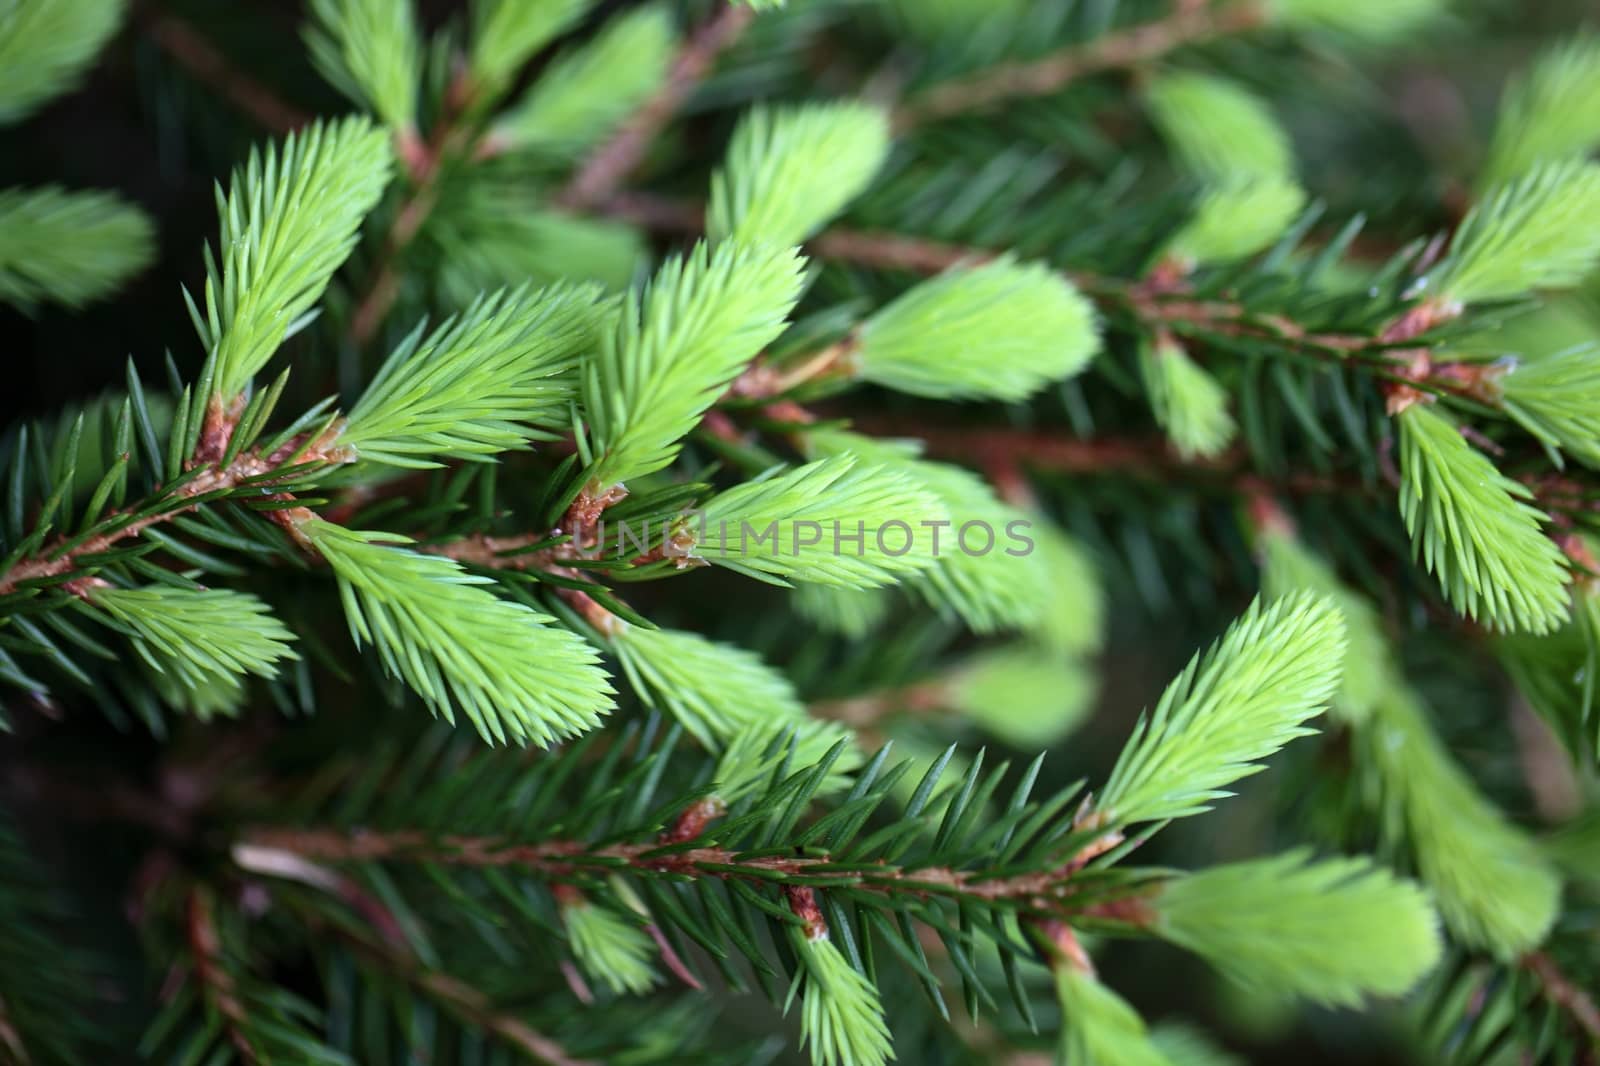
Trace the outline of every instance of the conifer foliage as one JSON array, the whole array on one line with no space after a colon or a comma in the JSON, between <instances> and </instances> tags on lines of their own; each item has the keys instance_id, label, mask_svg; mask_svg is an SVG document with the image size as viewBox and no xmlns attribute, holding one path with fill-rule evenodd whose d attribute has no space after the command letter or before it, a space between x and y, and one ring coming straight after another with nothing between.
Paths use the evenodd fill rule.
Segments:
<instances>
[{"instance_id":1,"label":"conifer foliage","mask_svg":"<svg viewBox=\"0 0 1600 1066\"><path fill-rule=\"evenodd\" d=\"M207 235L167 291L190 324L69 397L41 387L0 441L0 1063L364 1063L1064 1062L1076 1066L1182 1066L1322 1054L1436 1063L1591 1062L1600 1054L1600 708L1600 303L1600 50L1587 36L1532 44L1473 153L1403 130L1374 98L1331 90L1354 69L1402 70L1444 25L1466 49L1498 27L1468 0L868 0L469 0L309 0L279 48L316 86L236 57L202 8L105 0L0 0L0 135L38 144L50 99L137 71L157 116L211 108L173 150L171 122L138 122L160 160L227 157L204 211ZM69 171L0 190L0 298L39 333L151 313L114 294L154 257L157 225L119 192L74 189ZM1340 178L1351 159L1401 151L1407 173Z\"/></svg>"}]
</instances>

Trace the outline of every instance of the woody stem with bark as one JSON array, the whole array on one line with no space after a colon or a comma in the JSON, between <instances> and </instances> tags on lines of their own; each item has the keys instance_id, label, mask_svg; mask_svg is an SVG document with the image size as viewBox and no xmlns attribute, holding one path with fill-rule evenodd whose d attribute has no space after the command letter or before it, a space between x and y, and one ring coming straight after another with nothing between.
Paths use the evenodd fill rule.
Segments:
<instances>
[{"instance_id":1,"label":"woody stem with bark","mask_svg":"<svg viewBox=\"0 0 1600 1066\"><path fill-rule=\"evenodd\" d=\"M150 528L188 513L205 503L260 481L264 492L271 483L271 475L297 454L301 462L314 462L329 458L296 438L269 455L252 452L241 454L225 467L209 467L193 473L171 489L163 490L138 504L96 524L103 531L90 536L62 536L37 553L18 560L0 575L0 597L16 591L23 583L61 577L92 567L93 559ZM165 500L172 506L152 513L145 513ZM273 511L273 515L287 515L285 511Z\"/></svg>"},{"instance_id":2,"label":"woody stem with bark","mask_svg":"<svg viewBox=\"0 0 1600 1066\"><path fill-rule=\"evenodd\" d=\"M676 879L709 878L820 887L849 882L854 892L1007 902L1027 914L1059 917L1084 912L1085 906L1074 906L1072 877L1083 865L1077 859L1061 868L997 877L946 866L906 867L882 863L864 863L846 869L827 856L746 855L734 849L714 846L690 847L659 841L597 845L581 841L554 840L537 843L515 843L499 837L439 836L407 831L386 832L262 828L245 831L234 853L246 848L255 856L279 851L313 862L392 862L480 868L509 867L552 881L607 876L621 870ZM1103 910L1104 896L1095 894L1096 914Z\"/></svg>"}]
</instances>

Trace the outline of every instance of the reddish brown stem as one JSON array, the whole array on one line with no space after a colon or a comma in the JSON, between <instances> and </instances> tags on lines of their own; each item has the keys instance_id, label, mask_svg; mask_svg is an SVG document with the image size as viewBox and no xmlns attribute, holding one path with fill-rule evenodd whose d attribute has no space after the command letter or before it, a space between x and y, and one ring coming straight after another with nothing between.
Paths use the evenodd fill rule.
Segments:
<instances>
[{"instance_id":1,"label":"reddish brown stem","mask_svg":"<svg viewBox=\"0 0 1600 1066\"><path fill-rule=\"evenodd\" d=\"M970 76L941 84L913 98L895 114L895 125L899 130L953 115L987 111L1008 100L1053 94L1079 78L1149 62L1184 46L1257 29L1267 21L1267 7L1257 2L1240 2L1217 7L1185 4L1158 21L1132 26L1033 60L993 67Z\"/></svg>"},{"instance_id":2,"label":"reddish brown stem","mask_svg":"<svg viewBox=\"0 0 1600 1066\"><path fill-rule=\"evenodd\" d=\"M0 596L13 592L21 583L62 576L78 570L81 559L102 553L152 527L172 520L195 509L200 503L190 502L131 522L105 533L87 539L66 551L67 537L58 537L51 546L34 555L19 560L0 576ZM238 456L226 467L207 470L178 488L172 495L178 500L192 500L211 493L238 488L243 482L270 474L302 447L303 441L296 439L268 457L252 451ZM333 458L312 447L301 458L303 462ZM133 510L147 509L154 501L147 500ZM272 511L273 516L287 516L290 512Z\"/></svg>"},{"instance_id":3,"label":"reddish brown stem","mask_svg":"<svg viewBox=\"0 0 1600 1066\"><path fill-rule=\"evenodd\" d=\"M378 269L366 294L357 305L350 323L351 340L362 347L375 336L399 295L400 285L399 260L430 216L438 201L441 175L449 159L455 156L472 157L476 145L463 139L461 120L472 104L470 85L465 74L460 73L447 94L447 106L426 142L421 144L414 135L401 137L400 154L410 173L413 187L398 211L385 240Z\"/></svg>"},{"instance_id":4,"label":"reddish brown stem","mask_svg":"<svg viewBox=\"0 0 1600 1066\"><path fill-rule=\"evenodd\" d=\"M183 21L158 11L150 3L141 7L147 33L157 45L198 80L213 89L266 129L279 133L287 133L308 124L310 116L282 100L273 90L231 65L225 55Z\"/></svg>"},{"instance_id":5,"label":"reddish brown stem","mask_svg":"<svg viewBox=\"0 0 1600 1066\"><path fill-rule=\"evenodd\" d=\"M858 730L874 727L887 717L896 713L923 713L940 710L948 705L948 683L940 679L852 698L815 703L810 706L812 715L840 722Z\"/></svg>"},{"instance_id":6,"label":"reddish brown stem","mask_svg":"<svg viewBox=\"0 0 1600 1066\"><path fill-rule=\"evenodd\" d=\"M1538 980L1546 998L1563 1009L1595 1045L1600 1045L1600 1008L1588 992L1572 981L1549 955L1542 952L1535 952L1523 957L1522 964Z\"/></svg>"},{"instance_id":7,"label":"reddish brown stem","mask_svg":"<svg viewBox=\"0 0 1600 1066\"><path fill-rule=\"evenodd\" d=\"M1304 354L1340 360L1353 353L1381 351L1400 335L1392 330L1381 337L1314 332L1283 316L1254 314L1240 304L1225 300L1187 298L1188 284L1162 277L1138 283L1074 270L1062 276L1110 309L1124 312L1153 328L1258 338L1291 345ZM994 250L884 232L835 228L823 232L806 245L818 257L887 270L900 270L931 276L958 266L982 264L1002 254ZM604 213L660 232L695 235L703 229L703 209L697 204L631 193L610 197L601 208ZM1409 319L1410 329L1429 320L1425 315Z\"/></svg>"},{"instance_id":8,"label":"reddish brown stem","mask_svg":"<svg viewBox=\"0 0 1600 1066\"><path fill-rule=\"evenodd\" d=\"M1050 432L996 428L933 429L922 424L882 417L857 420L858 429L883 436L919 436L932 456L969 461L987 469L993 464L1012 464L1039 471L1087 475L1119 474L1163 482L1192 479L1196 473L1214 472L1237 487L1255 489L1265 485L1296 494L1370 493L1371 488L1358 480L1296 472L1270 482L1250 470L1248 456L1238 448L1213 458L1184 459L1162 438L1101 438L1081 439Z\"/></svg>"},{"instance_id":9,"label":"reddish brown stem","mask_svg":"<svg viewBox=\"0 0 1600 1066\"><path fill-rule=\"evenodd\" d=\"M841 873L828 856L748 856L731 849L709 846L658 854L661 842L593 846L581 841L558 840L522 845L494 837L434 836L419 832L376 832L261 828L244 833L246 846L284 851L311 860L337 862L411 862L470 867L512 867L553 880L609 875L620 868L675 877L731 879L767 884L778 875L801 887L813 878L821 884L838 883ZM949 896L989 901L1009 900L1033 915L1061 915L1073 913L1071 871L1064 868L988 879L975 872L947 867L901 867L882 863L854 871L856 891L925 897Z\"/></svg>"},{"instance_id":10,"label":"reddish brown stem","mask_svg":"<svg viewBox=\"0 0 1600 1066\"><path fill-rule=\"evenodd\" d=\"M215 925L212 900L209 892L196 888L189 893L187 904L187 933L197 980L207 1001L224 1020L231 1041L245 1063L255 1063L259 1061L254 1048L243 1031L249 1017L237 996L234 979L223 962L221 941Z\"/></svg>"},{"instance_id":11,"label":"reddish brown stem","mask_svg":"<svg viewBox=\"0 0 1600 1066\"><path fill-rule=\"evenodd\" d=\"M587 209L607 199L619 189L636 170L652 142L708 74L717 56L736 41L754 17L754 9L743 4L723 4L719 12L694 32L677 55L661 88L605 143L588 158L556 198L558 205L574 209Z\"/></svg>"}]
</instances>

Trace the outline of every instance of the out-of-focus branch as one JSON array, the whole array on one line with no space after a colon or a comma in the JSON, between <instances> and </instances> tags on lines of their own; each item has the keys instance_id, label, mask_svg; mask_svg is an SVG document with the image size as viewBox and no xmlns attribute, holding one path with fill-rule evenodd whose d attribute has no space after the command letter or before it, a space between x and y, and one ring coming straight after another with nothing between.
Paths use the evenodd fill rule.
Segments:
<instances>
[{"instance_id":1,"label":"out-of-focus branch","mask_svg":"<svg viewBox=\"0 0 1600 1066\"><path fill-rule=\"evenodd\" d=\"M1549 955L1542 952L1535 952L1523 957L1522 964L1537 980L1546 998L1564 1010L1578 1027L1584 1031L1592 1042L1600 1047L1600 1008L1586 991L1570 979Z\"/></svg>"},{"instance_id":2,"label":"out-of-focus branch","mask_svg":"<svg viewBox=\"0 0 1600 1066\"><path fill-rule=\"evenodd\" d=\"M270 88L231 64L225 55L185 22L158 9L152 4L144 4L139 10L146 31L152 41L199 81L213 89L266 129L279 133L286 133L308 124L310 116L282 99Z\"/></svg>"},{"instance_id":3,"label":"out-of-focus branch","mask_svg":"<svg viewBox=\"0 0 1600 1066\"><path fill-rule=\"evenodd\" d=\"M753 8L745 5L723 3L721 11L693 33L677 55L661 88L607 141L590 155L555 199L560 206L583 210L605 201L621 188L638 166L652 142L709 73L717 56L738 39L755 15Z\"/></svg>"},{"instance_id":4,"label":"out-of-focus branch","mask_svg":"<svg viewBox=\"0 0 1600 1066\"><path fill-rule=\"evenodd\" d=\"M1140 24L1062 49L1032 61L1005 64L941 84L911 98L895 115L895 127L902 129L954 115L986 111L1008 100L1052 94L1083 77L1155 60L1183 46L1248 32L1265 24L1267 7L1252 0L1216 5L1179 4L1169 15L1156 21Z\"/></svg>"}]
</instances>

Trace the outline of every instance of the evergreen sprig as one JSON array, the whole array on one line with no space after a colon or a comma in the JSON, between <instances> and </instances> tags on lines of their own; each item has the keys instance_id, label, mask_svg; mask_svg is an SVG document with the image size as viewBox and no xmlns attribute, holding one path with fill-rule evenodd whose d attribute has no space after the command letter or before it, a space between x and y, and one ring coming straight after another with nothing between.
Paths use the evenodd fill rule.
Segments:
<instances>
[{"instance_id":1,"label":"evergreen sprig","mask_svg":"<svg viewBox=\"0 0 1600 1066\"><path fill-rule=\"evenodd\" d=\"M1403 678L1371 604L1338 581L1330 570L1281 529L1264 536L1268 564L1265 577L1269 595L1287 595L1298 589L1314 589L1336 603L1350 635L1344 680L1332 711L1354 728L1368 794L1380 816L1380 829L1391 846L1414 857L1416 871L1430 892L1452 937L1506 959L1528 950L1546 936L1559 902L1560 880L1534 844L1480 793L1433 732L1419 698Z\"/></svg>"},{"instance_id":2,"label":"evergreen sprig","mask_svg":"<svg viewBox=\"0 0 1600 1066\"><path fill-rule=\"evenodd\" d=\"M170 675L180 690L203 691L213 686L236 686L242 675L251 674L267 678L276 677L280 660L299 658L289 646L294 636L271 612L267 604L252 595L230 590L189 588L176 585L152 585L141 588L95 588L86 596L89 606L129 634L134 649L153 671Z\"/></svg>"},{"instance_id":3,"label":"evergreen sprig","mask_svg":"<svg viewBox=\"0 0 1600 1066\"><path fill-rule=\"evenodd\" d=\"M1132 1006L1089 973L1068 962L1054 968L1056 993L1062 1010L1061 1058L1065 1066L1181 1066L1167 1057L1153 1041L1145 1023Z\"/></svg>"},{"instance_id":4,"label":"evergreen sprig","mask_svg":"<svg viewBox=\"0 0 1600 1066\"><path fill-rule=\"evenodd\" d=\"M695 545L692 551L705 561L752 575L857 589L879 587L935 565L936 555L926 531L929 524L951 522L945 508L910 475L891 467L879 467L846 454L818 460L788 471L775 471L712 497L690 520Z\"/></svg>"},{"instance_id":5,"label":"evergreen sprig","mask_svg":"<svg viewBox=\"0 0 1600 1066\"><path fill-rule=\"evenodd\" d=\"M607 22L593 39L566 50L549 65L520 99L497 119L491 139L514 150L523 150L557 158L569 158L601 139L661 85L666 76L675 40L671 15L662 7L653 5L626 12Z\"/></svg>"},{"instance_id":6,"label":"evergreen sprig","mask_svg":"<svg viewBox=\"0 0 1600 1066\"><path fill-rule=\"evenodd\" d=\"M1402 684L1395 684L1375 708L1364 749L1376 772L1383 827L1390 840L1408 845L1420 877L1430 888L1443 920L1456 938L1508 960L1535 947L1547 934L1560 906L1561 881L1530 839L1482 796L1432 733L1416 697Z\"/></svg>"},{"instance_id":7,"label":"evergreen sprig","mask_svg":"<svg viewBox=\"0 0 1600 1066\"><path fill-rule=\"evenodd\" d=\"M921 460L913 443L880 440L838 430L814 430L805 436L812 455L854 455L880 469L899 469L912 482L930 493L950 517L950 527L942 527L942 551L934 548L933 536L941 532L930 528L926 547L935 557L934 566L906 583L933 605L959 618L974 632L989 633L1007 629L1040 630L1061 626L1048 581L1049 556L1018 539L1014 545L1002 539L1018 533L1026 535L1035 523L1028 513L999 501L990 487L974 474L959 467ZM961 527L970 524L984 532L984 539L969 552L961 547ZM995 537L995 545L983 552L990 531Z\"/></svg>"},{"instance_id":8,"label":"evergreen sprig","mask_svg":"<svg viewBox=\"0 0 1600 1066\"><path fill-rule=\"evenodd\" d=\"M1221 866L1181 877L1165 885L1152 901L1159 915L1156 928L1168 938L1205 957L1236 978L1277 993L1296 994L1334 1005L1357 1006L1365 995L1400 997L1437 964L1442 950L1436 917L1420 887L1397 879L1365 858L1341 858L1313 861L1305 851Z\"/></svg>"},{"instance_id":9,"label":"evergreen sprig","mask_svg":"<svg viewBox=\"0 0 1600 1066\"><path fill-rule=\"evenodd\" d=\"M1426 405L1413 405L1398 415L1401 449L1400 509L1417 554L1440 581L1453 607L1497 629L1547 633L1567 618L1569 573L1561 549L1541 531L1547 517L1527 502L1531 494L1526 486L1503 475L1486 456L1472 448L1452 422Z\"/></svg>"},{"instance_id":10,"label":"evergreen sprig","mask_svg":"<svg viewBox=\"0 0 1600 1066\"><path fill-rule=\"evenodd\" d=\"M1429 282L1441 299L1467 304L1518 297L1539 289L1572 287L1600 261L1600 225L1594 221L1600 211L1600 165L1570 160L1542 165L1490 191L1462 222L1452 241L1451 253Z\"/></svg>"},{"instance_id":11,"label":"evergreen sprig","mask_svg":"<svg viewBox=\"0 0 1600 1066\"><path fill-rule=\"evenodd\" d=\"M601 489L660 470L674 461L680 442L741 369L784 329L785 319L799 296L801 260L790 249L723 241L713 251L702 243L686 256L670 259L642 292L628 295L615 327L605 332L581 383L582 404L589 419L590 446L594 459L587 472L589 483Z\"/></svg>"},{"instance_id":12,"label":"evergreen sprig","mask_svg":"<svg viewBox=\"0 0 1600 1066\"><path fill-rule=\"evenodd\" d=\"M1096 316L1091 305L1063 277L1040 264L1001 259L984 265L958 268L916 286L869 318L860 328L853 358L861 379L914 395L948 399L988 398L1019 402L1049 384L1079 373L1100 348Z\"/></svg>"},{"instance_id":13,"label":"evergreen sprig","mask_svg":"<svg viewBox=\"0 0 1600 1066\"><path fill-rule=\"evenodd\" d=\"M1170 72L1153 79L1143 90L1155 123L1187 169L1202 181L1223 181L1243 175L1293 177L1294 159L1288 136L1263 100L1227 79L1191 72Z\"/></svg>"},{"instance_id":14,"label":"evergreen sprig","mask_svg":"<svg viewBox=\"0 0 1600 1066\"><path fill-rule=\"evenodd\" d=\"M524 447L531 439L551 437L565 427L576 393L579 358L590 351L608 312L596 287L568 286L534 289L524 287L481 297L457 318L446 321L423 340L421 324L390 356L353 408L335 440L361 458L405 467L436 466L439 459L484 459L506 450Z\"/></svg>"},{"instance_id":15,"label":"evergreen sprig","mask_svg":"<svg viewBox=\"0 0 1600 1066\"><path fill-rule=\"evenodd\" d=\"M0 11L0 126L26 118L45 101L73 87L81 79L90 63L119 27L126 7L122 0L14 0Z\"/></svg>"},{"instance_id":16,"label":"evergreen sprig","mask_svg":"<svg viewBox=\"0 0 1600 1066\"><path fill-rule=\"evenodd\" d=\"M1228 409L1229 394L1223 386L1173 341L1158 342L1140 349L1141 374L1156 420L1165 430L1180 454L1187 458L1197 457L1212 458L1223 452L1233 440L1237 427Z\"/></svg>"},{"instance_id":17,"label":"evergreen sprig","mask_svg":"<svg viewBox=\"0 0 1600 1066\"><path fill-rule=\"evenodd\" d=\"M1085 665L1055 651L1021 642L980 653L963 662L948 681L950 703L967 720L1013 747L1024 750L1044 748L1058 742L1079 725L1090 710L1095 692L1094 677Z\"/></svg>"},{"instance_id":18,"label":"evergreen sprig","mask_svg":"<svg viewBox=\"0 0 1600 1066\"><path fill-rule=\"evenodd\" d=\"M473 22L469 66L472 76L484 90L497 94L535 53L578 21L591 5L592 0L477 0L473 5Z\"/></svg>"},{"instance_id":19,"label":"evergreen sprig","mask_svg":"<svg viewBox=\"0 0 1600 1066\"><path fill-rule=\"evenodd\" d=\"M611 688L592 651L581 639L530 607L498 597L485 588L493 579L469 574L454 560L401 548L409 539L395 534L350 530L314 517L300 525L301 534L327 559L337 577L351 633L358 645L374 644L388 673L404 680L434 713L453 723L459 708L487 742L547 744L594 728L612 704Z\"/></svg>"},{"instance_id":20,"label":"evergreen sprig","mask_svg":"<svg viewBox=\"0 0 1600 1066\"><path fill-rule=\"evenodd\" d=\"M1165 692L1153 712L1139 724L1096 802L1108 820L1121 825L1193 815L1208 809L1209 801L1228 796L1225 786L1262 768L1258 761L1295 738L1314 732L1302 723L1320 713L1336 690L1344 651L1344 624L1335 605L1326 599L1296 593L1264 606L1257 600L1204 656L1196 656Z\"/></svg>"},{"instance_id":21,"label":"evergreen sprig","mask_svg":"<svg viewBox=\"0 0 1600 1066\"><path fill-rule=\"evenodd\" d=\"M802 965L790 995L800 994L802 1040L810 1046L811 1060L817 1066L881 1066L894 1057L890 1035L877 989L843 954L824 929L814 933L791 926L788 936Z\"/></svg>"},{"instance_id":22,"label":"evergreen sprig","mask_svg":"<svg viewBox=\"0 0 1600 1066\"><path fill-rule=\"evenodd\" d=\"M354 247L361 222L377 202L390 175L392 156L386 135L361 118L318 124L253 153L247 166L235 172L226 200L218 188L220 262L209 255L204 316L191 300L191 311L202 342L215 358L214 394L228 400L238 395L317 303L333 274Z\"/></svg>"},{"instance_id":23,"label":"evergreen sprig","mask_svg":"<svg viewBox=\"0 0 1600 1066\"><path fill-rule=\"evenodd\" d=\"M654 947L648 936L635 921L625 917L612 908L581 898L561 905L561 917L573 953L586 973L604 982L614 994L643 994L659 981L659 976L650 962Z\"/></svg>"},{"instance_id":24,"label":"evergreen sprig","mask_svg":"<svg viewBox=\"0 0 1600 1066\"><path fill-rule=\"evenodd\" d=\"M611 643L623 672L646 703L669 713L682 727L708 748L720 748L747 726L803 722L807 713L789 681L752 652L683 631L630 626L613 635Z\"/></svg>"},{"instance_id":25,"label":"evergreen sprig","mask_svg":"<svg viewBox=\"0 0 1600 1066\"><path fill-rule=\"evenodd\" d=\"M1600 387L1600 364L1595 348L1585 345L1515 363L1498 381L1502 408L1529 432L1553 448L1560 448L1584 464L1600 467Z\"/></svg>"},{"instance_id":26,"label":"evergreen sprig","mask_svg":"<svg viewBox=\"0 0 1600 1066\"><path fill-rule=\"evenodd\" d=\"M417 103L422 64L422 45L411 0L311 0L311 14L314 21L306 28L306 39L312 58L322 76L355 102L370 109L387 127L414 134L417 124Z\"/></svg>"},{"instance_id":27,"label":"evergreen sprig","mask_svg":"<svg viewBox=\"0 0 1600 1066\"><path fill-rule=\"evenodd\" d=\"M1225 263L1249 257L1265 249L1287 230L1305 206L1305 192L1291 177L1267 174L1240 174L1213 185L1199 197L1190 220L1170 239L1166 254L1188 266Z\"/></svg>"},{"instance_id":28,"label":"evergreen sprig","mask_svg":"<svg viewBox=\"0 0 1600 1066\"><path fill-rule=\"evenodd\" d=\"M1513 80L1504 91L1487 159L1480 175L1480 184L1486 188L1504 184L1543 164L1586 157L1600 141L1600 40L1584 36L1563 42L1541 54L1525 74Z\"/></svg>"},{"instance_id":29,"label":"evergreen sprig","mask_svg":"<svg viewBox=\"0 0 1600 1066\"><path fill-rule=\"evenodd\" d=\"M710 239L733 238L787 246L801 243L816 232L870 183L890 149L888 116L876 109L855 103L830 103L778 109L756 108L747 113L733 133L724 167L713 176L706 226Z\"/></svg>"},{"instance_id":30,"label":"evergreen sprig","mask_svg":"<svg viewBox=\"0 0 1600 1066\"><path fill-rule=\"evenodd\" d=\"M72 192L57 187L0 190L0 299L28 311L46 300L76 307L102 298L149 262L154 245L152 224L141 211L108 192Z\"/></svg>"}]
</instances>

